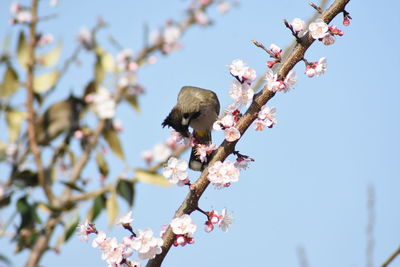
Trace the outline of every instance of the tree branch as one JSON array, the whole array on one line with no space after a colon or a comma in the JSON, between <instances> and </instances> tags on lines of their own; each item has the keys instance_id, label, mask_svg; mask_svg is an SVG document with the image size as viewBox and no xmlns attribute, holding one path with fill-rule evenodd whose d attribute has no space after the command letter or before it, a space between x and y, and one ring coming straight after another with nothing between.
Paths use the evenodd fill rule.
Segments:
<instances>
[{"instance_id":1,"label":"tree branch","mask_svg":"<svg viewBox=\"0 0 400 267\"><path fill-rule=\"evenodd\" d=\"M381 266L382 267L387 267L399 254L400 256L400 247L394 252L393 253Z\"/></svg>"},{"instance_id":2,"label":"tree branch","mask_svg":"<svg viewBox=\"0 0 400 267\"><path fill-rule=\"evenodd\" d=\"M208 172L208 167L202 173L197 181L194 183L193 188L187 195L185 199L173 217L179 217L185 214L189 214L196 210L198 202L200 198L210 183L207 178ZM242 136L255 119L262 106L266 104L275 94L267 89L267 86L264 86L263 90L257 94L255 96L251 105L238 122L236 126ZM282 63L278 71L278 77L284 78L293 67L303 58L306 51L314 41L311 35L308 33L302 37L301 43L297 44L293 51L291 53ZM164 243L162 247L162 253L158 255L147 263L146 267L156 267L160 266L172 245L176 235L172 231L170 225L163 236ZM224 161L234 150L237 141L233 142L224 141L220 146L210 161L209 166L211 166L217 161ZM322 20L328 23L338 14L342 11L350 0L336 0L321 16Z\"/></svg>"},{"instance_id":3,"label":"tree branch","mask_svg":"<svg viewBox=\"0 0 400 267\"><path fill-rule=\"evenodd\" d=\"M54 197L50 185L46 178L46 174L41 158L41 152L39 147L37 143L35 125L35 112L33 107L34 97L34 78L36 55L35 56L36 40L36 27L38 19L37 14L38 0L32 0L31 10L32 20L29 26L29 36L28 53L29 61L27 65L27 81L26 85L27 89L27 100L28 122L28 138L30 150L32 151L37 168L38 172L38 176L39 184L43 189L49 203L53 203Z\"/></svg>"}]
</instances>

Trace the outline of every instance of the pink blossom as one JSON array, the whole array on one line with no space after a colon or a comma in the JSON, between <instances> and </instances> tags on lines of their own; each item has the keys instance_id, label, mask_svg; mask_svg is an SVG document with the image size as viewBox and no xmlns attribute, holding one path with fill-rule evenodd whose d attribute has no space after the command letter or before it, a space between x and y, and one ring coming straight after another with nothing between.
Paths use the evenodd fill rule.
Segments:
<instances>
[{"instance_id":1,"label":"pink blossom","mask_svg":"<svg viewBox=\"0 0 400 267\"><path fill-rule=\"evenodd\" d=\"M320 58L316 65L315 69L317 77L318 76L319 76L323 74L324 74L327 69L327 61L326 57L321 57L323 58Z\"/></svg>"},{"instance_id":2,"label":"pink blossom","mask_svg":"<svg viewBox=\"0 0 400 267\"><path fill-rule=\"evenodd\" d=\"M292 24L290 24L295 32L298 33L303 31L305 26L305 22L302 20L298 18L294 18L291 23Z\"/></svg>"},{"instance_id":3,"label":"pink blossom","mask_svg":"<svg viewBox=\"0 0 400 267\"><path fill-rule=\"evenodd\" d=\"M224 130L225 141L226 139L229 142L233 142L237 140L241 137L241 135L238 129L234 127L231 127Z\"/></svg>"},{"instance_id":4,"label":"pink blossom","mask_svg":"<svg viewBox=\"0 0 400 267\"><path fill-rule=\"evenodd\" d=\"M181 216L176 218L175 218L171 221L170 225L172 228L173 233L177 235L191 235L195 233L197 229L196 225L188 214L185 214Z\"/></svg>"},{"instance_id":5,"label":"pink blossom","mask_svg":"<svg viewBox=\"0 0 400 267\"><path fill-rule=\"evenodd\" d=\"M186 161L178 159L174 157L171 157L168 161L166 166L164 167L163 176L167 178L168 179L170 183L176 184L181 181L183 182L187 182L188 180L188 171L187 173L188 168L188 164Z\"/></svg>"},{"instance_id":6,"label":"pink blossom","mask_svg":"<svg viewBox=\"0 0 400 267\"><path fill-rule=\"evenodd\" d=\"M209 19L206 13L202 11L198 10L196 10L194 14L195 18L197 24L204 26L204 25L208 25L209 23Z\"/></svg>"},{"instance_id":7,"label":"pink blossom","mask_svg":"<svg viewBox=\"0 0 400 267\"><path fill-rule=\"evenodd\" d=\"M213 165L209 167L208 171L209 171L207 178L215 187L220 188L229 186L232 182L237 182L239 179L239 170L235 167L233 162L227 161L224 162L218 161L213 164Z\"/></svg>"},{"instance_id":8,"label":"pink blossom","mask_svg":"<svg viewBox=\"0 0 400 267\"><path fill-rule=\"evenodd\" d=\"M290 90L295 84L297 80L297 78L295 70L291 69L293 70L288 71L290 72L286 75L284 82L286 86L285 87L284 91L286 92Z\"/></svg>"},{"instance_id":9,"label":"pink blossom","mask_svg":"<svg viewBox=\"0 0 400 267\"><path fill-rule=\"evenodd\" d=\"M282 49L278 46L274 44L271 44L269 49L278 57L280 57L280 55L282 51Z\"/></svg>"},{"instance_id":10,"label":"pink blossom","mask_svg":"<svg viewBox=\"0 0 400 267\"><path fill-rule=\"evenodd\" d=\"M97 235L97 236L92 242L92 247L96 248L98 247L102 248L102 247L106 246L107 242L108 242L107 239L106 234L104 232L100 231Z\"/></svg>"},{"instance_id":11,"label":"pink blossom","mask_svg":"<svg viewBox=\"0 0 400 267\"><path fill-rule=\"evenodd\" d=\"M232 62L229 66L229 68L230 72L233 76L238 77L241 79L243 74L246 67L246 63L243 61L239 59L236 59L232 61Z\"/></svg>"},{"instance_id":12,"label":"pink blossom","mask_svg":"<svg viewBox=\"0 0 400 267\"><path fill-rule=\"evenodd\" d=\"M10 6L10 10L11 14L15 15L17 13L22 10L22 6L18 3L16 2L12 2Z\"/></svg>"},{"instance_id":13,"label":"pink blossom","mask_svg":"<svg viewBox=\"0 0 400 267\"><path fill-rule=\"evenodd\" d=\"M221 213L221 215L219 218L219 222L218 224L222 231L227 232L230 226L233 222L233 217L231 212L230 214L226 208L224 208Z\"/></svg>"},{"instance_id":14,"label":"pink blossom","mask_svg":"<svg viewBox=\"0 0 400 267\"><path fill-rule=\"evenodd\" d=\"M88 235L92 233L97 233L97 231L94 224L90 222L86 219L84 223L79 225L78 224L77 231L78 229L78 234L81 240L86 241L88 240Z\"/></svg>"},{"instance_id":15,"label":"pink blossom","mask_svg":"<svg viewBox=\"0 0 400 267\"><path fill-rule=\"evenodd\" d=\"M196 154L199 158L201 162L206 162L207 160L207 156L211 154L212 152L218 148L215 144L207 144L209 145L203 144L198 144L196 147Z\"/></svg>"},{"instance_id":16,"label":"pink blossom","mask_svg":"<svg viewBox=\"0 0 400 267\"><path fill-rule=\"evenodd\" d=\"M182 33L181 34L181 30L178 26L174 25L168 25L164 30L163 34L163 38L165 43L170 45L171 44L176 43L179 39Z\"/></svg>"},{"instance_id":17,"label":"pink blossom","mask_svg":"<svg viewBox=\"0 0 400 267\"><path fill-rule=\"evenodd\" d=\"M267 124L265 120L257 119L256 119L253 124L254 124L254 128L256 131L260 131L264 130Z\"/></svg>"},{"instance_id":18,"label":"pink blossom","mask_svg":"<svg viewBox=\"0 0 400 267\"><path fill-rule=\"evenodd\" d=\"M41 35L39 40L38 41L38 46L42 47L53 42L54 38L52 34L43 34L45 35Z\"/></svg>"},{"instance_id":19,"label":"pink blossom","mask_svg":"<svg viewBox=\"0 0 400 267\"><path fill-rule=\"evenodd\" d=\"M220 1L217 7L218 12L222 14L226 13L230 10L231 6L229 2L225 1L222 1L221 3Z\"/></svg>"},{"instance_id":20,"label":"pink blossom","mask_svg":"<svg viewBox=\"0 0 400 267\"><path fill-rule=\"evenodd\" d=\"M323 20L319 18L314 22L309 25L309 30L313 38L317 40L324 37L325 35L328 31L328 26Z\"/></svg>"},{"instance_id":21,"label":"pink blossom","mask_svg":"<svg viewBox=\"0 0 400 267\"><path fill-rule=\"evenodd\" d=\"M322 43L327 46L330 45L334 44L336 40L336 37L330 33L329 32L325 34L322 39Z\"/></svg>"},{"instance_id":22,"label":"pink blossom","mask_svg":"<svg viewBox=\"0 0 400 267\"><path fill-rule=\"evenodd\" d=\"M229 92L230 96L234 99L238 106L250 106L252 100L254 95L254 91L250 88L249 84L245 83L241 83L236 80L234 80L232 85L232 89Z\"/></svg>"},{"instance_id":23,"label":"pink blossom","mask_svg":"<svg viewBox=\"0 0 400 267\"><path fill-rule=\"evenodd\" d=\"M131 225L129 224L133 221L132 216L132 211L129 211L127 214L120 218L117 222L117 224L124 225Z\"/></svg>"},{"instance_id":24,"label":"pink blossom","mask_svg":"<svg viewBox=\"0 0 400 267\"><path fill-rule=\"evenodd\" d=\"M309 64L306 68L306 73L305 71L306 76L308 76L310 78L314 77L316 73L315 68L313 66L309 66Z\"/></svg>"},{"instance_id":25,"label":"pink blossom","mask_svg":"<svg viewBox=\"0 0 400 267\"><path fill-rule=\"evenodd\" d=\"M143 159L148 163L150 163L153 159L153 152L150 150L145 150L147 151L143 151L141 154L141 158Z\"/></svg>"},{"instance_id":26,"label":"pink blossom","mask_svg":"<svg viewBox=\"0 0 400 267\"><path fill-rule=\"evenodd\" d=\"M154 146L153 151L154 159L159 162L163 162L167 160L171 154L172 152L171 148L169 147L164 143L159 143Z\"/></svg>"},{"instance_id":27,"label":"pink blossom","mask_svg":"<svg viewBox=\"0 0 400 267\"><path fill-rule=\"evenodd\" d=\"M100 119L110 119L114 117L115 116L116 108L116 103L112 95L108 89L104 87L100 87L97 91L97 92L90 94L91 98L91 106L94 113L97 114Z\"/></svg>"},{"instance_id":28,"label":"pink blossom","mask_svg":"<svg viewBox=\"0 0 400 267\"><path fill-rule=\"evenodd\" d=\"M159 238L153 236L153 231L148 228L144 230L138 229L138 233L136 237L132 239L131 247L139 253L139 257L142 259L152 259L156 256L154 255L160 254L162 250L161 247L163 244L163 239Z\"/></svg>"}]
</instances>

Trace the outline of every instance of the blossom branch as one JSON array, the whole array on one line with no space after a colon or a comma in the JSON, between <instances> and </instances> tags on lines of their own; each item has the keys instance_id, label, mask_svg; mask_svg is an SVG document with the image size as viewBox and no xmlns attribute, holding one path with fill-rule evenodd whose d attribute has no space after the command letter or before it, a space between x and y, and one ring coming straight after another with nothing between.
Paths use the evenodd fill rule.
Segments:
<instances>
[{"instance_id":1,"label":"blossom branch","mask_svg":"<svg viewBox=\"0 0 400 267\"><path fill-rule=\"evenodd\" d=\"M190 214L197 209L199 200L210 183L207 178L208 172L208 168L206 168L194 184L181 205L175 213L174 217L176 218L181 216L184 214ZM255 95L252 103L244 115L240 119L236 125L242 137L244 133L257 117L261 107L267 103L276 93L269 91L266 85L263 90ZM303 58L305 53L314 41L310 33L308 33L302 37L301 43L298 44L290 54L282 63L278 72L278 78L283 79L296 64ZM160 266L172 245L176 236L173 232L171 227L169 226L165 233L163 238L164 242L162 248L162 253L157 255L147 263L147 267L156 267ZM224 161L230 154L234 152L236 143L238 141L230 142L224 140L216 152L212 157L209 166L213 165L217 161ZM351 0L336 0L327 10L322 13L321 18L325 23L329 23L333 18L344 10L345 6Z\"/></svg>"},{"instance_id":2,"label":"blossom branch","mask_svg":"<svg viewBox=\"0 0 400 267\"><path fill-rule=\"evenodd\" d=\"M32 0L31 10L32 20L29 25L29 36L28 55L29 61L27 65L27 80L26 84L27 90L27 100L28 122L28 139L30 150L32 151L36 165L38 170L38 180L39 184L43 189L46 196L49 202L52 203L54 199L54 197L48 182L46 180L46 174L41 158L41 154L40 149L37 143L36 135L35 122L36 115L33 107L34 97L34 82L35 62L36 54L35 56L36 42L36 27L38 19L37 14L38 4L38 0Z\"/></svg>"}]
</instances>

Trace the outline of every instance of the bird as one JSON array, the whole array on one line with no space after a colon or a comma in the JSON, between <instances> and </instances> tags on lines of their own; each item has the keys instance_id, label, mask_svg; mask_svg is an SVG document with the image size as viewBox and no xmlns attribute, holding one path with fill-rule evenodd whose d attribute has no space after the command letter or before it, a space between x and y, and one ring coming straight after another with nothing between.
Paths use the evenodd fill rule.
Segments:
<instances>
[{"instance_id":1,"label":"bird","mask_svg":"<svg viewBox=\"0 0 400 267\"><path fill-rule=\"evenodd\" d=\"M210 90L192 86L183 86L180 91L177 98L177 102L169 114L162 123L163 128L166 126L171 127L185 137L190 137L189 126L193 129L193 136L199 144L210 144L212 140L211 136L211 132L214 123L218 118L220 110L220 104L216 93ZM189 168L196 171L202 171L208 164L202 162L196 152L196 146L193 145L189 161Z\"/></svg>"}]
</instances>

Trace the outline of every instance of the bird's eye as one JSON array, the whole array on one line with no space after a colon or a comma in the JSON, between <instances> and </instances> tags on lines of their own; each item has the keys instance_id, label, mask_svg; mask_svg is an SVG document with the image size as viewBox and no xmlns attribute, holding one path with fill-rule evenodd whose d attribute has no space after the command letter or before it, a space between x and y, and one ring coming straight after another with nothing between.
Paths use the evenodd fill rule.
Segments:
<instances>
[{"instance_id":1,"label":"bird's eye","mask_svg":"<svg viewBox=\"0 0 400 267\"><path fill-rule=\"evenodd\" d=\"M184 113L183 116L183 118L188 119L189 118L189 114L188 113Z\"/></svg>"}]
</instances>

